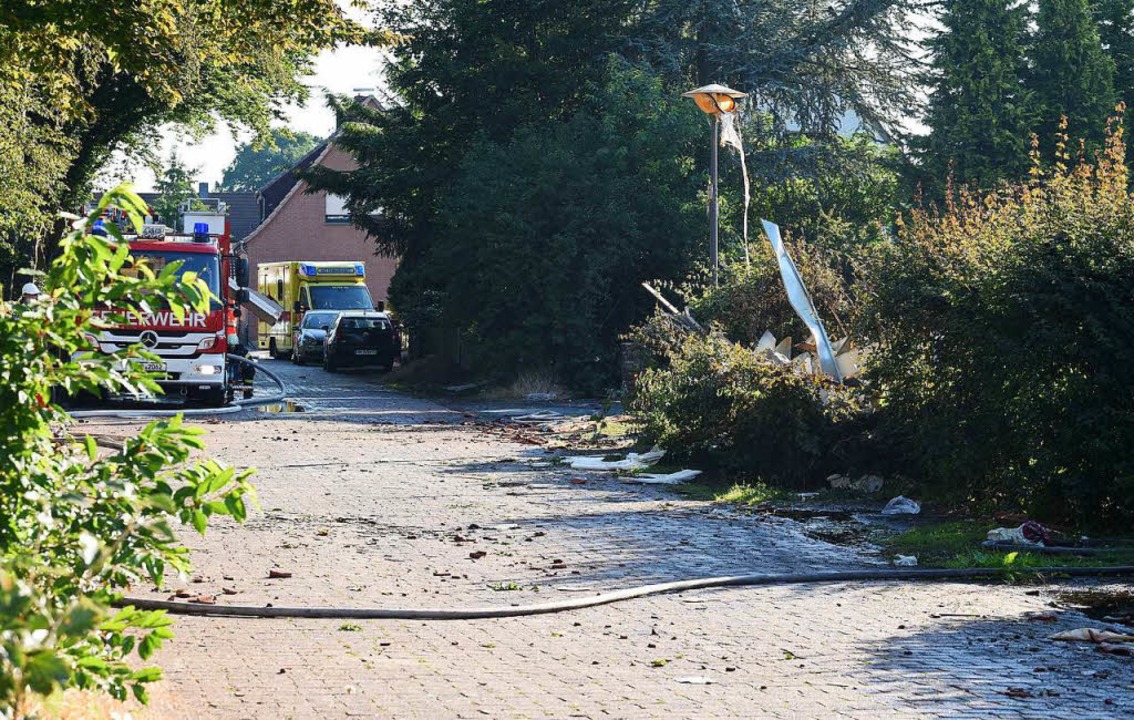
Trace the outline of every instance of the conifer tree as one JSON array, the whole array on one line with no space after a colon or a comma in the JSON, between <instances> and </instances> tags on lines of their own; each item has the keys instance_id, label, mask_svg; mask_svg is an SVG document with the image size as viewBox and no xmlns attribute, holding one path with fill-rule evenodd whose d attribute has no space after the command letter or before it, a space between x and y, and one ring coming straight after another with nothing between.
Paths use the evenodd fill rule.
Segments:
<instances>
[{"instance_id":1,"label":"conifer tree","mask_svg":"<svg viewBox=\"0 0 1134 720\"><path fill-rule=\"evenodd\" d=\"M1134 0L1096 0L1095 13L1101 42L1107 54L1115 64L1114 86L1118 100L1125 102L1128 107L1134 102Z\"/></svg>"},{"instance_id":2,"label":"conifer tree","mask_svg":"<svg viewBox=\"0 0 1134 720\"><path fill-rule=\"evenodd\" d=\"M1024 176L1028 166L1028 145L1034 116L1032 96L1023 86L1025 67L1024 47L1026 27L1026 7L1009 0L947 0L941 20L945 29L929 43L934 53L932 90L926 121L932 132L921 144L924 174L931 190L939 192L950 172L958 182L988 187L1003 179L1011 180Z\"/></svg>"},{"instance_id":3,"label":"conifer tree","mask_svg":"<svg viewBox=\"0 0 1134 720\"><path fill-rule=\"evenodd\" d=\"M1115 64L1104 50L1089 0L1038 0L1037 30L1032 51L1032 70L1029 84L1036 94L1041 114L1039 129L1042 148L1049 149L1053 147L1061 116L1067 116L1069 136L1073 139L1080 138L1092 143L1102 139L1106 122L1116 103L1114 82Z\"/></svg>"},{"instance_id":4,"label":"conifer tree","mask_svg":"<svg viewBox=\"0 0 1134 720\"><path fill-rule=\"evenodd\" d=\"M1134 0L1096 0L1095 11L1102 45L1115 65L1114 84L1117 100L1126 104L1126 125L1128 138L1134 115ZM1134 165L1134 143L1127 143L1127 165Z\"/></svg>"}]
</instances>

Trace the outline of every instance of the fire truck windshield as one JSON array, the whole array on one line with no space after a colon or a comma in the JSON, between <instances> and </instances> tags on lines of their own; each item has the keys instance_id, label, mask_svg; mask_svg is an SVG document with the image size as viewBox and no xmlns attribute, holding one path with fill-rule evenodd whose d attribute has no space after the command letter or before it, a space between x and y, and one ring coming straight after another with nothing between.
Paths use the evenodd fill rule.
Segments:
<instances>
[{"instance_id":1,"label":"fire truck windshield","mask_svg":"<svg viewBox=\"0 0 1134 720\"><path fill-rule=\"evenodd\" d=\"M367 288L362 285L339 286L321 285L311 285L310 292L312 310L333 310L360 309L371 310L375 307Z\"/></svg>"},{"instance_id":2,"label":"fire truck windshield","mask_svg":"<svg viewBox=\"0 0 1134 720\"><path fill-rule=\"evenodd\" d=\"M218 307L217 303L220 296L220 275L218 259L215 255L210 254L194 253L143 251L136 251L131 253L132 257L145 260L149 267L155 274L159 274L166 265L178 261L183 261L178 273L179 277L183 276L186 272L194 272L206 283L213 298L213 306ZM133 268L123 268L123 274L130 274L134 272Z\"/></svg>"}]
</instances>

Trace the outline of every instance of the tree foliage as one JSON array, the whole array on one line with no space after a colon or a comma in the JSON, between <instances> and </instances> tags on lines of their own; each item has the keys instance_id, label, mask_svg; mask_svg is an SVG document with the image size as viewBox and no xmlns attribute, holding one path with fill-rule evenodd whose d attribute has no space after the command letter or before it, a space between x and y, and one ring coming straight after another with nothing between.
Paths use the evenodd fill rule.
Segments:
<instances>
[{"instance_id":1,"label":"tree foliage","mask_svg":"<svg viewBox=\"0 0 1134 720\"><path fill-rule=\"evenodd\" d=\"M101 449L93 438L70 436L74 426L52 397L84 391L158 392L157 383L132 360L156 359L136 346L109 356L91 351L88 337L102 322L93 313L102 308L120 313L145 311L157 295L177 314L209 307L208 286L190 273L178 278L179 263L171 263L157 276L145 265L133 268L116 226L109 224L112 240L86 234L103 210L116 204L139 226L146 206L135 194L119 189L111 193L62 240L59 256L42 278L44 295L29 304L0 304L0 473L0 717L18 716L31 693L48 694L61 687L104 690L121 699L129 692L145 700L145 684L160 678L160 669L140 665L172 634L165 613L110 608L128 586L144 582L160 585L165 573L188 571L187 551L174 537L176 523L204 532L211 515L230 515L242 521L251 490L248 471L239 472L207 460L188 462L192 451L203 449L199 431L182 425L180 417L150 423L119 448Z\"/></svg>"},{"instance_id":2,"label":"tree foliage","mask_svg":"<svg viewBox=\"0 0 1134 720\"><path fill-rule=\"evenodd\" d=\"M7 0L0 17L0 169L15 169L0 184L0 238L22 255L27 234L38 234L59 208L74 210L87 200L92 178L116 150L145 147L161 125L176 122L198 132L211 128L219 120L248 128L266 138L271 120L279 117L286 103L303 100L308 92L300 77L310 70L315 53L338 42L381 42L385 34L369 33L347 19L335 0L240 0L110 0L78 3L67 0ZM32 264L42 264L42 256L25 258Z\"/></svg>"},{"instance_id":3,"label":"tree foliage","mask_svg":"<svg viewBox=\"0 0 1134 720\"><path fill-rule=\"evenodd\" d=\"M164 168L156 183L157 197L153 203L153 207L164 224L178 231L182 231L180 216L180 209L185 202L196 196L196 191L193 179L196 171L185 166L176 152L171 152Z\"/></svg>"},{"instance_id":4,"label":"tree foliage","mask_svg":"<svg viewBox=\"0 0 1134 720\"><path fill-rule=\"evenodd\" d=\"M682 276L704 227L703 207L697 198L698 178L692 158L699 148L700 114L684 100L667 96L660 82L647 72L614 62L608 83L595 89L571 119L524 128L503 144L482 139L466 156L440 209L438 230L420 269L440 296L442 316L471 340L477 369L509 373L524 367L550 368L575 387L592 387L614 375L616 336L648 313L653 301L639 288L642 280ZM614 110L628 96L635 104Z\"/></svg>"},{"instance_id":5,"label":"tree foliage","mask_svg":"<svg viewBox=\"0 0 1134 720\"><path fill-rule=\"evenodd\" d=\"M1032 92L1025 88L1028 7L1009 0L951 0L945 3L941 20L944 30L928 43L933 55L932 87L926 121L932 132L919 144L920 174L933 196L940 197L950 176L957 182L991 188L1000 180L1018 180L1027 174L1029 140L1038 116Z\"/></svg>"},{"instance_id":6,"label":"tree foliage","mask_svg":"<svg viewBox=\"0 0 1134 720\"><path fill-rule=\"evenodd\" d=\"M651 0L643 3L627 31L629 47L676 85L723 83L752 94L748 104L768 112L778 132L798 129L809 135L830 135L843 128L851 111L866 121L890 124L900 119L913 106L911 54L915 47L909 42L912 3L902 0L838 0L831 2L784 0Z\"/></svg>"},{"instance_id":7,"label":"tree foliage","mask_svg":"<svg viewBox=\"0 0 1134 720\"><path fill-rule=\"evenodd\" d=\"M1040 119L1039 132L1045 150L1049 157L1059 131L1060 119L1065 116L1071 136L1098 145L1102 139L1102 131L1116 104L1114 80L1115 62L1103 49L1097 25L1091 11L1092 5L1088 0L1039 0L1035 21L1037 27L1031 54L1031 71L1027 81L1039 104Z\"/></svg>"},{"instance_id":8,"label":"tree foliage","mask_svg":"<svg viewBox=\"0 0 1134 720\"><path fill-rule=\"evenodd\" d=\"M272 129L269 141L259 143L255 141L243 143L237 148L235 158L225 170L219 190L255 192L282 173L291 169L309 152L319 144L319 138L307 132Z\"/></svg>"}]
</instances>

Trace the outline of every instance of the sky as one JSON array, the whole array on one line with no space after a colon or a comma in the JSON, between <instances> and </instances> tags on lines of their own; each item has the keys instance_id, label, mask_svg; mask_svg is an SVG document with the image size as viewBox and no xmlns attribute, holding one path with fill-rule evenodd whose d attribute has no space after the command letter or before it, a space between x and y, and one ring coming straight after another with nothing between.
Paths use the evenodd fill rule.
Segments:
<instances>
[{"instance_id":1,"label":"sky","mask_svg":"<svg viewBox=\"0 0 1134 720\"><path fill-rule=\"evenodd\" d=\"M357 89L382 87L381 72L382 55L379 49L358 47L341 47L321 53L316 60L313 74L304 81L312 89L306 107L290 107L287 113L287 127L325 137L334 130L334 115L325 105L324 92L351 94ZM223 127L195 143L172 129L163 134L160 156L165 159L173 148L189 168L196 170L195 177L198 182L208 182L211 188L222 179L224 169L233 160L238 142L248 137L234 138L228 127ZM140 163L128 163L120 157L105 184L126 180L134 181L137 191L154 191L154 172Z\"/></svg>"}]
</instances>

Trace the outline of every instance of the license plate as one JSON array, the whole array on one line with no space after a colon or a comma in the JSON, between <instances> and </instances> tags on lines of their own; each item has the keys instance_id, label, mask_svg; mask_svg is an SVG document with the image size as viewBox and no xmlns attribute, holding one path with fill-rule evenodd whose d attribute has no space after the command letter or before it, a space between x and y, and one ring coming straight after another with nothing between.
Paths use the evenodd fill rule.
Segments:
<instances>
[{"instance_id":1,"label":"license plate","mask_svg":"<svg viewBox=\"0 0 1134 720\"><path fill-rule=\"evenodd\" d=\"M355 351L355 355L364 356L372 356L377 355L378 351L375 349L359 349Z\"/></svg>"},{"instance_id":2,"label":"license plate","mask_svg":"<svg viewBox=\"0 0 1134 720\"><path fill-rule=\"evenodd\" d=\"M165 363L151 362L143 362L141 365L141 369L145 372L163 372L167 369Z\"/></svg>"}]
</instances>

